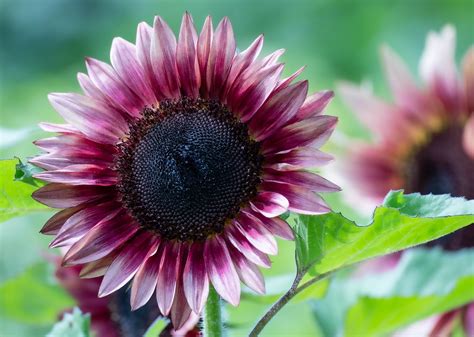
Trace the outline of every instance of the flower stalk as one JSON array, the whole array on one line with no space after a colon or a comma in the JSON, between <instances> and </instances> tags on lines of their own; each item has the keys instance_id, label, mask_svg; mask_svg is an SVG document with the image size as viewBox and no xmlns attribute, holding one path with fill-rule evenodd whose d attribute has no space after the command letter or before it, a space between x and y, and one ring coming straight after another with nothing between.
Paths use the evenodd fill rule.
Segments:
<instances>
[{"instance_id":1,"label":"flower stalk","mask_svg":"<svg viewBox=\"0 0 474 337\"><path fill-rule=\"evenodd\" d=\"M204 318L204 337L223 337L223 332L222 309L221 300L215 289L211 286L209 290L209 294L207 302L206 302Z\"/></svg>"}]
</instances>

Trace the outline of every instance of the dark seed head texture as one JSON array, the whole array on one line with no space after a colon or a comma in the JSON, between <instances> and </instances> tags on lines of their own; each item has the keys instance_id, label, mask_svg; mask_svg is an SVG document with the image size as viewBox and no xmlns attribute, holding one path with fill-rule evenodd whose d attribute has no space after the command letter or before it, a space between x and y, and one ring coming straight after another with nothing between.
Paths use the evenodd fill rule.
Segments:
<instances>
[{"instance_id":1,"label":"dark seed head texture","mask_svg":"<svg viewBox=\"0 0 474 337\"><path fill-rule=\"evenodd\" d=\"M463 148L462 144L463 128L459 125L454 125L434 134L429 141L417 150L413 155L407 166L406 181L406 188L407 193L418 192L425 194L449 194L453 196L462 197L469 199L474 199L474 159L470 157ZM428 246L439 246L446 250L458 250L464 248L474 247L474 226L468 226L451 234L426 244Z\"/></svg>"},{"instance_id":2,"label":"dark seed head texture","mask_svg":"<svg viewBox=\"0 0 474 337\"><path fill-rule=\"evenodd\" d=\"M408 162L406 172L406 189L408 193L417 192L424 194L432 193L435 194L450 194L454 196L463 196L469 199L474 199L474 179L471 178L474 173L474 159L470 157L463 148L462 142L463 134L463 127L460 125L452 125L443 130L432 135L429 141L415 151Z\"/></svg>"},{"instance_id":3,"label":"dark seed head texture","mask_svg":"<svg viewBox=\"0 0 474 337\"><path fill-rule=\"evenodd\" d=\"M119 188L122 200L140 225L149 230L154 231L169 240L191 241L204 240L207 236L222 232L227 222L236 216L242 206L255 196L259 185L263 157L259 152L259 144L250 138L246 125L238 121L225 106L217 102L184 98L177 101L162 101L157 109L145 109L142 119L131 125L129 137L119 145L120 152L117 162L117 169L119 173Z\"/></svg>"}]
</instances>

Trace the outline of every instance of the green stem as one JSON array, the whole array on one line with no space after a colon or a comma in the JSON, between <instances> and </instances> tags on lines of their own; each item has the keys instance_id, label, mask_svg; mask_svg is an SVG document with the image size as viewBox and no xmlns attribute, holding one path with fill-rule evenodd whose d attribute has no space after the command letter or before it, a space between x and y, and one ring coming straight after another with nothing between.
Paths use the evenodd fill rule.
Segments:
<instances>
[{"instance_id":1,"label":"green stem","mask_svg":"<svg viewBox=\"0 0 474 337\"><path fill-rule=\"evenodd\" d=\"M204 324L204 337L222 337L223 333L222 310L220 297L212 286L210 286L208 299L205 307Z\"/></svg>"},{"instance_id":2,"label":"green stem","mask_svg":"<svg viewBox=\"0 0 474 337\"><path fill-rule=\"evenodd\" d=\"M319 275L311 279L299 287L299 284L303 278L307 270L298 272L292 285L290 289L276 302L273 305L266 313L257 323L251 332L250 331L249 337L256 337L260 334L263 329L270 321L291 299L304 290L310 286L331 275L334 271Z\"/></svg>"}]
</instances>

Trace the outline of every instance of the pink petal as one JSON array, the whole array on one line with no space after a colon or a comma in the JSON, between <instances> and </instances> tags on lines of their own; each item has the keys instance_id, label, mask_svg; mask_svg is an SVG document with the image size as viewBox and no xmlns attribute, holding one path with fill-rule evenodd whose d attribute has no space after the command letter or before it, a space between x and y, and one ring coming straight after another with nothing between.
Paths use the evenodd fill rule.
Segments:
<instances>
[{"instance_id":1,"label":"pink petal","mask_svg":"<svg viewBox=\"0 0 474 337\"><path fill-rule=\"evenodd\" d=\"M238 76L252 64L258 56L262 48L264 39L263 35L259 35L255 40L247 49L240 53L236 55L232 63L231 69L228 76L226 83L226 88L224 98L229 95L228 93L234 82Z\"/></svg>"},{"instance_id":2,"label":"pink petal","mask_svg":"<svg viewBox=\"0 0 474 337\"><path fill-rule=\"evenodd\" d=\"M141 22L138 26L137 30L136 39L136 52L137 58L140 63L151 86L154 92L154 96L158 99L163 98L162 94L158 92L158 84L155 78L154 72L152 67L150 51L151 51L151 42L153 34L153 28L149 26L146 22Z\"/></svg>"},{"instance_id":3,"label":"pink petal","mask_svg":"<svg viewBox=\"0 0 474 337\"><path fill-rule=\"evenodd\" d=\"M279 49L268 55L264 58L262 59L262 63L264 66L273 65L277 63L280 57L284 54L285 50L286 49Z\"/></svg>"},{"instance_id":4,"label":"pink petal","mask_svg":"<svg viewBox=\"0 0 474 337\"><path fill-rule=\"evenodd\" d=\"M147 77L144 69L139 62L137 56L136 47L131 43L121 38L115 38L112 43L111 56L111 62L118 75L123 82L125 84L139 97L141 97L142 102L149 106L156 105L157 101L150 83Z\"/></svg>"},{"instance_id":5,"label":"pink petal","mask_svg":"<svg viewBox=\"0 0 474 337\"><path fill-rule=\"evenodd\" d=\"M59 124L43 122L41 122L38 124L41 129L47 132L68 133L78 134L82 134L78 129L73 126L69 124Z\"/></svg>"},{"instance_id":6,"label":"pink petal","mask_svg":"<svg viewBox=\"0 0 474 337\"><path fill-rule=\"evenodd\" d=\"M463 135L463 144L465 152L472 158L474 159L474 113L472 113L465 125Z\"/></svg>"},{"instance_id":7,"label":"pink petal","mask_svg":"<svg viewBox=\"0 0 474 337\"><path fill-rule=\"evenodd\" d=\"M441 99L445 105L447 109L454 109L453 112L456 112L459 108L458 104L460 91L455 60L456 34L454 27L447 24L440 33L430 32L427 38L425 48L422 56L420 60L419 68L420 74L423 79Z\"/></svg>"},{"instance_id":8,"label":"pink petal","mask_svg":"<svg viewBox=\"0 0 474 337\"><path fill-rule=\"evenodd\" d=\"M178 71L182 90L185 95L194 98L199 96L200 78L199 64L198 63L196 50L197 34L191 15L186 12L183 17L178 41L176 58Z\"/></svg>"},{"instance_id":9,"label":"pink petal","mask_svg":"<svg viewBox=\"0 0 474 337\"><path fill-rule=\"evenodd\" d=\"M84 265L80 273L80 277L85 279L90 278L94 278L99 277L104 275L109 267L113 262L119 253L119 251L115 251L110 254L98 260L90 262ZM96 293L93 295L96 296Z\"/></svg>"},{"instance_id":10,"label":"pink petal","mask_svg":"<svg viewBox=\"0 0 474 337\"><path fill-rule=\"evenodd\" d=\"M67 265L88 263L103 258L119 247L130 238L138 231L138 226L135 225L130 217L122 213L113 218L102 221L93 228L82 238L72 246L66 254L62 262Z\"/></svg>"},{"instance_id":11,"label":"pink petal","mask_svg":"<svg viewBox=\"0 0 474 337\"><path fill-rule=\"evenodd\" d=\"M47 95L51 104L66 121L77 128L90 139L99 143L112 144L117 143L120 138L125 135L128 130L128 125L121 115L117 112L112 110L101 102L88 97L75 94L66 94L56 93Z\"/></svg>"},{"instance_id":12,"label":"pink petal","mask_svg":"<svg viewBox=\"0 0 474 337\"><path fill-rule=\"evenodd\" d=\"M90 164L105 169L113 165L113 156L111 155L100 156L100 151L95 155L79 150L66 148L65 151L58 151L58 153L44 154L33 158L29 160L30 163L47 170L56 170L65 168L72 165L86 165Z\"/></svg>"},{"instance_id":13,"label":"pink petal","mask_svg":"<svg viewBox=\"0 0 474 337\"><path fill-rule=\"evenodd\" d=\"M261 141L279 130L282 126L293 118L303 103L307 94L308 86L308 81L302 81L289 86L279 91L275 94L272 94L259 110L254 115L250 123L250 131L257 141Z\"/></svg>"},{"instance_id":14,"label":"pink petal","mask_svg":"<svg viewBox=\"0 0 474 337\"><path fill-rule=\"evenodd\" d=\"M175 294L177 281L179 277L178 273L180 268L181 243L166 243L160 263L160 268L157 281L156 294L158 305L162 314L167 315L169 314Z\"/></svg>"},{"instance_id":15,"label":"pink petal","mask_svg":"<svg viewBox=\"0 0 474 337\"><path fill-rule=\"evenodd\" d=\"M190 319L194 319L194 315L192 315L192 311L187 302L183 287L181 279L176 286L176 293L170 314L172 323L175 330L181 329Z\"/></svg>"},{"instance_id":16,"label":"pink petal","mask_svg":"<svg viewBox=\"0 0 474 337\"><path fill-rule=\"evenodd\" d=\"M326 165L334 159L331 155L321 152L320 150L308 147L301 147L288 152L265 157L267 162L263 166L281 171L293 171L305 169L310 169Z\"/></svg>"},{"instance_id":17,"label":"pink petal","mask_svg":"<svg viewBox=\"0 0 474 337\"><path fill-rule=\"evenodd\" d=\"M267 170L263 176L263 180L272 182L283 183L298 186L308 189L315 192L334 192L342 190L340 187L316 174L308 172L299 171L295 171L280 173L282 172Z\"/></svg>"},{"instance_id":18,"label":"pink petal","mask_svg":"<svg viewBox=\"0 0 474 337\"><path fill-rule=\"evenodd\" d=\"M252 208L267 217L273 217L278 216L284 213L288 210L288 206L289 204L287 199L282 195L277 193L269 192L264 192L259 194L251 203Z\"/></svg>"},{"instance_id":19,"label":"pink petal","mask_svg":"<svg viewBox=\"0 0 474 337\"><path fill-rule=\"evenodd\" d=\"M271 262L267 255L263 253L252 245L245 236L238 230L233 226L229 226L226 235L226 240L234 246L248 259L252 262L262 267L267 268L271 267Z\"/></svg>"},{"instance_id":20,"label":"pink petal","mask_svg":"<svg viewBox=\"0 0 474 337\"><path fill-rule=\"evenodd\" d=\"M204 252L204 260L207 272L212 283L215 289L220 296L234 306L238 305L240 301L240 287L239 278L234 266L232 260L225 243L220 237L216 236L206 240Z\"/></svg>"},{"instance_id":21,"label":"pink petal","mask_svg":"<svg viewBox=\"0 0 474 337\"><path fill-rule=\"evenodd\" d=\"M354 111L357 116L362 122L377 138L382 139L386 138L389 130L386 126L391 125L391 129L406 133L407 128L407 124L412 122L400 117L400 110L376 97L368 90L365 88L346 83L341 83L338 87L343 102Z\"/></svg>"},{"instance_id":22,"label":"pink petal","mask_svg":"<svg viewBox=\"0 0 474 337\"><path fill-rule=\"evenodd\" d=\"M305 66L301 67L298 70L288 77L283 79L279 81L275 89L275 91L279 91L289 86L292 82L295 79L302 73L305 68Z\"/></svg>"},{"instance_id":23,"label":"pink petal","mask_svg":"<svg viewBox=\"0 0 474 337\"><path fill-rule=\"evenodd\" d=\"M200 313L207 299L209 290L209 282L203 258L204 254L204 244L195 241L190 248L183 274L183 281L184 293L189 305L194 312L198 314Z\"/></svg>"},{"instance_id":24,"label":"pink petal","mask_svg":"<svg viewBox=\"0 0 474 337\"><path fill-rule=\"evenodd\" d=\"M176 66L176 50L177 46L176 39L171 29L161 17L157 16L155 18L153 28L154 32L151 44L151 62L155 77L158 87L158 91L164 96L168 98L175 98L179 97L179 84Z\"/></svg>"},{"instance_id":25,"label":"pink petal","mask_svg":"<svg viewBox=\"0 0 474 337\"><path fill-rule=\"evenodd\" d=\"M265 217L257 212L253 212L249 210L245 211L244 211L249 217L256 218L256 221L269 230L272 234L280 237L287 240L293 240L294 236L293 232L291 228L287 222L278 217L270 218Z\"/></svg>"},{"instance_id":26,"label":"pink petal","mask_svg":"<svg viewBox=\"0 0 474 337\"><path fill-rule=\"evenodd\" d=\"M467 304L467 306L465 310L464 319L464 328L467 336L474 336L474 303L470 302L472 303Z\"/></svg>"},{"instance_id":27,"label":"pink petal","mask_svg":"<svg viewBox=\"0 0 474 337\"><path fill-rule=\"evenodd\" d=\"M412 115L417 116L418 119L422 119L426 116L424 111L426 107L430 105L429 98L427 99L420 91L417 86L406 65L398 55L388 47L384 46L381 51L386 77L397 104L410 111Z\"/></svg>"},{"instance_id":28,"label":"pink petal","mask_svg":"<svg viewBox=\"0 0 474 337\"><path fill-rule=\"evenodd\" d=\"M112 202L108 202L95 206L88 206L71 216L64 224L55 239L51 242L50 247L56 247L69 246L74 243L83 236L91 229L101 221L112 218L118 213L121 208L120 204L114 201Z\"/></svg>"},{"instance_id":29,"label":"pink petal","mask_svg":"<svg viewBox=\"0 0 474 337\"><path fill-rule=\"evenodd\" d=\"M275 255L277 254L278 250L277 242L271 232L266 229L259 220L254 217L250 218L247 214L242 213L235 224L236 228L245 236L252 245L261 251L266 254Z\"/></svg>"},{"instance_id":30,"label":"pink petal","mask_svg":"<svg viewBox=\"0 0 474 337\"><path fill-rule=\"evenodd\" d=\"M334 96L334 92L329 90L320 91L313 94L307 97L304 103L303 103L295 117L297 121L313 117L320 114L331 100Z\"/></svg>"},{"instance_id":31,"label":"pink petal","mask_svg":"<svg viewBox=\"0 0 474 337\"><path fill-rule=\"evenodd\" d=\"M117 184L117 177L115 171L97 165L87 164L80 164L78 165L71 165L59 170L41 172L34 175L35 178L50 182L61 183L72 185L86 185L109 186Z\"/></svg>"},{"instance_id":32,"label":"pink petal","mask_svg":"<svg viewBox=\"0 0 474 337\"><path fill-rule=\"evenodd\" d=\"M310 190L302 187L284 184L266 182L262 184L262 189L269 191L275 191L285 196L289 202L288 210L301 214L306 214L315 215L327 213L332 211L322 198Z\"/></svg>"},{"instance_id":33,"label":"pink petal","mask_svg":"<svg viewBox=\"0 0 474 337\"><path fill-rule=\"evenodd\" d=\"M73 186L62 184L52 183L42 187L35 191L32 195L33 198L39 202L54 208L65 208L74 207L86 202L91 202L108 196L113 191L109 188L96 186Z\"/></svg>"},{"instance_id":34,"label":"pink petal","mask_svg":"<svg viewBox=\"0 0 474 337\"><path fill-rule=\"evenodd\" d=\"M450 336L456 322L459 321L461 314L462 316L462 311L458 309L457 311L456 309L451 311L443 313L437 316L437 320L430 330L428 335L429 337L444 336Z\"/></svg>"},{"instance_id":35,"label":"pink petal","mask_svg":"<svg viewBox=\"0 0 474 337\"><path fill-rule=\"evenodd\" d=\"M229 91L228 104L233 112L241 116L241 121L246 122L252 118L255 113L262 105L274 89L278 79L283 69L282 63L273 65L257 69L254 66L249 68L241 74Z\"/></svg>"},{"instance_id":36,"label":"pink petal","mask_svg":"<svg viewBox=\"0 0 474 337\"><path fill-rule=\"evenodd\" d=\"M219 97L220 93L225 87L225 82L229 73L235 52L235 42L231 23L226 16L217 26L210 50L206 76L206 83L209 94L211 98L215 98Z\"/></svg>"},{"instance_id":37,"label":"pink petal","mask_svg":"<svg viewBox=\"0 0 474 337\"><path fill-rule=\"evenodd\" d=\"M355 147L351 152L351 156L347 158L347 161L341 169L349 176L353 177L349 182L359 191L358 193L369 196L375 203L371 206L376 206L376 204L381 202L389 189L398 189L403 186L403 182L399 177L399 164L387 147L377 147L365 145Z\"/></svg>"},{"instance_id":38,"label":"pink petal","mask_svg":"<svg viewBox=\"0 0 474 337\"><path fill-rule=\"evenodd\" d=\"M57 136L48 138L41 139L34 141L34 144L39 147L39 148L48 152L59 153L70 153L72 149L83 152L84 153L96 155L108 155L106 154L114 155L116 151L114 146L106 144L101 144L88 139L76 134L62 134Z\"/></svg>"},{"instance_id":39,"label":"pink petal","mask_svg":"<svg viewBox=\"0 0 474 337\"><path fill-rule=\"evenodd\" d=\"M88 72L90 78L97 87L108 97L108 101L118 108L128 113L130 116L137 117L146 103L133 93L121 79L113 68L108 64L92 58L86 58L86 65ZM114 45L112 48L113 59L117 62L118 55Z\"/></svg>"},{"instance_id":40,"label":"pink petal","mask_svg":"<svg viewBox=\"0 0 474 337\"><path fill-rule=\"evenodd\" d=\"M245 284L251 289L260 294L265 294L265 284L264 279L262 274L256 265L250 262L236 249L231 247L229 250L231 254L232 260L234 261L234 265L241 281Z\"/></svg>"},{"instance_id":41,"label":"pink petal","mask_svg":"<svg viewBox=\"0 0 474 337\"><path fill-rule=\"evenodd\" d=\"M107 104L108 104L109 100L109 99L92 81L89 77L89 76L83 73L78 73L77 75L77 79L85 95Z\"/></svg>"},{"instance_id":42,"label":"pink petal","mask_svg":"<svg viewBox=\"0 0 474 337\"><path fill-rule=\"evenodd\" d=\"M264 155L275 153L281 153L298 147L302 147L310 145L317 148L324 144L332 133L337 123L337 117L321 115L285 126L278 134L265 140L262 151Z\"/></svg>"},{"instance_id":43,"label":"pink petal","mask_svg":"<svg viewBox=\"0 0 474 337\"><path fill-rule=\"evenodd\" d=\"M466 100L467 106L467 111L472 112L474 111L474 95L472 94L474 91L474 46L471 46L464 56L463 60L462 65L464 84L464 95Z\"/></svg>"},{"instance_id":44,"label":"pink petal","mask_svg":"<svg viewBox=\"0 0 474 337\"><path fill-rule=\"evenodd\" d=\"M191 334L196 333L192 331L199 327L200 315L198 315L193 312L191 312L189 317L183 325L182 323L182 327L178 329L175 329L170 333L174 336L187 336L185 335L189 333ZM185 308L184 308L183 312L189 309Z\"/></svg>"},{"instance_id":45,"label":"pink petal","mask_svg":"<svg viewBox=\"0 0 474 337\"><path fill-rule=\"evenodd\" d=\"M73 215L79 211L84 207L82 206L67 208L57 213L47 221L40 231L40 233L47 235L56 235L67 220Z\"/></svg>"},{"instance_id":46,"label":"pink petal","mask_svg":"<svg viewBox=\"0 0 474 337\"><path fill-rule=\"evenodd\" d=\"M127 244L112 263L105 274L100 287L98 295L99 297L103 297L117 290L126 284L136 273L143 262L151 255L155 253L158 245L158 240L155 235L144 231L145 232L138 233L136 237Z\"/></svg>"},{"instance_id":47,"label":"pink petal","mask_svg":"<svg viewBox=\"0 0 474 337\"><path fill-rule=\"evenodd\" d=\"M149 301L155 290L157 282L158 276L161 257L161 249L156 254L151 256L141 265L136 274L133 280L131 290L131 297L130 301L132 310L136 310L144 305Z\"/></svg>"},{"instance_id":48,"label":"pink petal","mask_svg":"<svg viewBox=\"0 0 474 337\"><path fill-rule=\"evenodd\" d=\"M207 92L207 88L206 79L207 69L213 36L213 28L211 16L207 16L205 21L201 32L198 39L197 48L197 54L201 80L201 92L206 95Z\"/></svg>"}]
</instances>

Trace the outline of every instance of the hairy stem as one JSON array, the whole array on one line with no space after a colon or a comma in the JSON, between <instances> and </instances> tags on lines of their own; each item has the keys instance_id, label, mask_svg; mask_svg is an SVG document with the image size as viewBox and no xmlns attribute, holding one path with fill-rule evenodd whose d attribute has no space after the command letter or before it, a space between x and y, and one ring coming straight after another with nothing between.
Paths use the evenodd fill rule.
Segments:
<instances>
[{"instance_id":1,"label":"hairy stem","mask_svg":"<svg viewBox=\"0 0 474 337\"><path fill-rule=\"evenodd\" d=\"M223 333L222 310L220 297L212 286L210 286L208 299L205 307L204 322L204 337L222 337Z\"/></svg>"},{"instance_id":2,"label":"hairy stem","mask_svg":"<svg viewBox=\"0 0 474 337\"><path fill-rule=\"evenodd\" d=\"M249 337L254 337L258 336L263 329L278 312L294 297L299 293L317 282L327 277L330 273L322 274L315 277L306 282L298 288L298 286L306 272L305 271L301 271L297 273L297 274L290 289L276 302L273 305L257 323L251 332L250 331Z\"/></svg>"}]
</instances>

